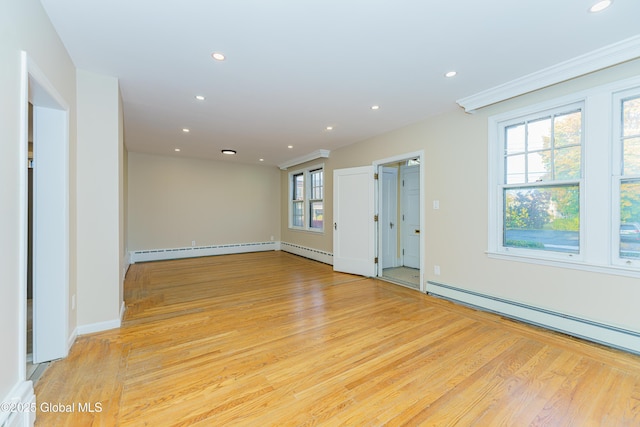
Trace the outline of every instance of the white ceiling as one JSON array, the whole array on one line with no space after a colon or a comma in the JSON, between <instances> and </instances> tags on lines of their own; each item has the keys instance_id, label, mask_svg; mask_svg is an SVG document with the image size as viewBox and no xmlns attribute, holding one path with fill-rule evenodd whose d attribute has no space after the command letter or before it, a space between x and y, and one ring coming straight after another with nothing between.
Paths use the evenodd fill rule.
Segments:
<instances>
[{"instance_id":1,"label":"white ceiling","mask_svg":"<svg viewBox=\"0 0 640 427\"><path fill-rule=\"evenodd\" d=\"M640 33L640 0L615 0L610 8L596 15L587 11L596 0L439 0L173 0L40 0L78 68L119 78L124 106L126 147L131 151L276 165L320 149L332 150L459 107L454 101ZM221 63L210 58L214 51L225 53L227 59ZM219 151L225 147L239 151L235 157L223 156ZM444 78L445 71L457 70L455 78ZM195 95L207 96L203 102L195 100ZM381 107L376 111L369 109L373 104Z\"/></svg>"}]
</instances>

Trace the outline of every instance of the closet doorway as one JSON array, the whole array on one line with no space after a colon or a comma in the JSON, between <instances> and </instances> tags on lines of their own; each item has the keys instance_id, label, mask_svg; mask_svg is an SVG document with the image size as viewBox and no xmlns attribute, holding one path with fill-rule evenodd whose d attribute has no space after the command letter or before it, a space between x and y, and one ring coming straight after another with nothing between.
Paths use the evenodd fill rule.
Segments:
<instances>
[{"instance_id":1,"label":"closet doorway","mask_svg":"<svg viewBox=\"0 0 640 427\"><path fill-rule=\"evenodd\" d=\"M422 176L422 153L412 153L399 158L385 159L376 163L378 178L378 276L386 280L408 287L423 291L422 268L423 239L421 238L422 220L423 192L421 188Z\"/></svg>"}]
</instances>

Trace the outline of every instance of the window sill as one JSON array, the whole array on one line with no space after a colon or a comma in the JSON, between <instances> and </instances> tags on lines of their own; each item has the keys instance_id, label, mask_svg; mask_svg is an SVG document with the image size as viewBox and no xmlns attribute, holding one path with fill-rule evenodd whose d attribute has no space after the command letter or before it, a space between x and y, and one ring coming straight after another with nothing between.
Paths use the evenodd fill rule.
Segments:
<instances>
[{"instance_id":1,"label":"window sill","mask_svg":"<svg viewBox=\"0 0 640 427\"><path fill-rule=\"evenodd\" d=\"M324 234L324 229L308 229L300 227L288 227L288 229L292 231L307 232L315 234Z\"/></svg>"},{"instance_id":2,"label":"window sill","mask_svg":"<svg viewBox=\"0 0 640 427\"><path fill-rule=\"evenodd\" d=\"M640 278L640 271L636 268L631 268L620 265L600 265L589 263L579 260L565 260L542 258L520 253L519 254L490 251L485 252L489 258L508 261L521 262L554 267L571 269L590 272L636 278Z\"/></svg>"}]
</instances>

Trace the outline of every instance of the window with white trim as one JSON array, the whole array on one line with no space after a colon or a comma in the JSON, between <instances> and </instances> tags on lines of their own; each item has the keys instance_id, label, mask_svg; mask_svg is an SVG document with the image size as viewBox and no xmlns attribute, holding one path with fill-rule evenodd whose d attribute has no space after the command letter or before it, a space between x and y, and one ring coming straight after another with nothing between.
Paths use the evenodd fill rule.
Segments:
<instances>
[{"instance_id":1,"label":"window with white trim","mask_svg":"<svg viewBox=\"0 0 640 427\"><path fill-rule=\"evenodd\" d=\"M296 171L289 173L289 192L290 196L289 215L289 227L293 229L321 232L324 230L324 171L322 165L317 165L306 169Z\"/></svg>"},{"instance_id":2,"label":"window with white trim","mask_svg":"<svg viewBox=\"0 0 640 427\"><path fill-rule=\"evenodd\" d=\"M640 277L640 78L632 78L491 117L489 121L490 160L489 209L489 257L515 257L525 261Z\"/></svg>"},{"instance_id":3,"label":"window with white trim","mask_svg":"<svg viewBox=\"0 0 640 427\"><path fill-rule=\"evenodd\" d=\"M618 255L627 265L640 258L640 90L633 90L617 94L614 100L615 136L615 142L617 150L614 175L614 184L618 193L619 224Z\"/></svg>"},{"instance_id":4,"label":"window with white trim","mask_svg":"<svg viewBox=\"0 0 640 427\"><path fill-rule=\"evenodd\" d=\"M582 104L576 104L501 123L499 131L502 137L503 165L504 170L501 185L502 201L503 247L528 248L534 250L580 253L580 185L582 165Z\"/></svg>"}]
</instances>

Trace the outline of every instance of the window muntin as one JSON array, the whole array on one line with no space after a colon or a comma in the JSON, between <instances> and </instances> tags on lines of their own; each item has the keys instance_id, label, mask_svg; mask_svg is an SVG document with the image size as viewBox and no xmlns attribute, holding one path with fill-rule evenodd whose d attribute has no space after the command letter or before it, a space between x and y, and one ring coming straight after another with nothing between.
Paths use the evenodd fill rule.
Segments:
<instances>
[{"instance_id":1,"label":"window muntin","mask_svg":"<svg viewBox=\"0 0 640 427\"><path fill-rule=\"evenodd\" d=\"M581 172L582 120L582 110L556 114L546 117L518 123L505 127L505 184L517 184L574 179L579 179Z\"/></svg>"},{"instance_id":2,"label":"window muntin","mask_svg":"<svg viewBox=\"0 0 640 427\"><path fill-rule=\"evenodd\" d=\"M527 119L502 125L504 143L502 189L502 247L509 248L576 253L580 253L580 183L582 167L582 136L583 118L582 107L573 105L542 114L531 116Z\"/></svg>"},{"instance_id":3,"label":"window muntin","mask_svg":"<svg viewBox=\"0 0 640 427\"><path fill-rule=\"evenodd\" d=\"M324 173L322 165L294 172L289 174L291 203L290 206L290 220L289 224L290 228L312 231L323 231L324 227L323 214L324 216Z\"/></svg>"},{"instance_id":4,"label":"window muntin","mask_svg":"<svg viewBox=\"0 0 640 427\"><path fill-rule=\"evenodd\" d=\"M622 129L621 142L623 147L622 170L621 175L640 175L640 95L634 98L622 100Z\"/></svg>"}]
</instances>

